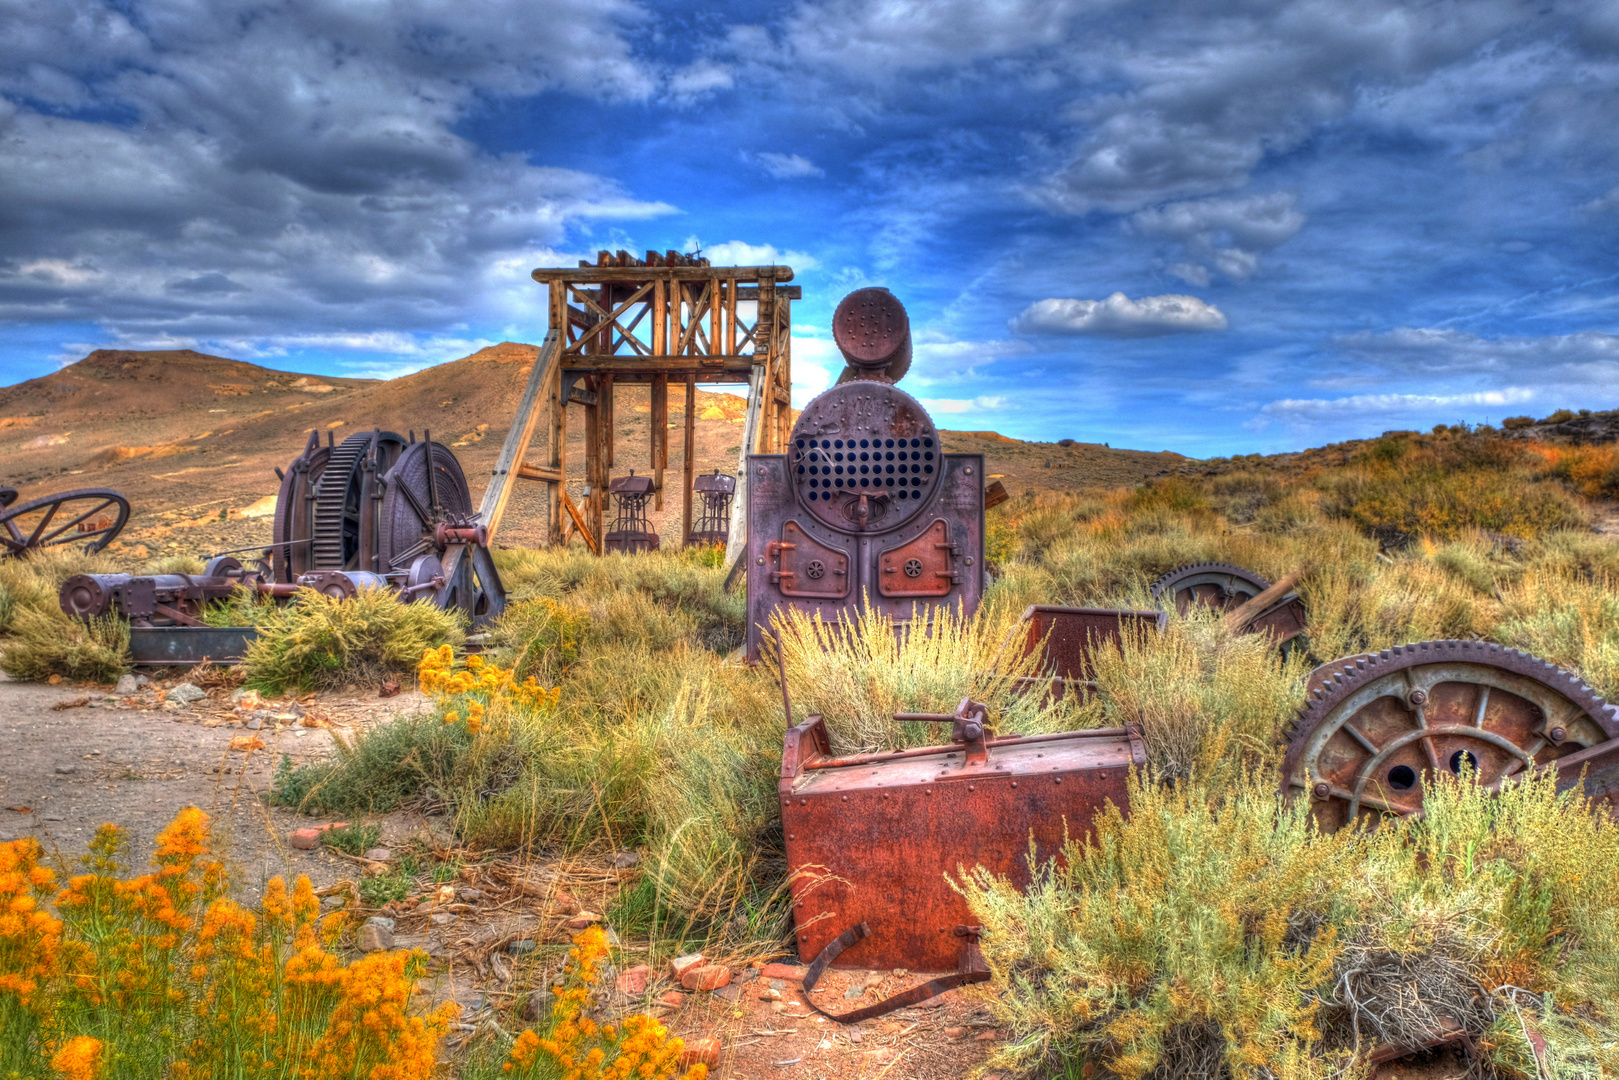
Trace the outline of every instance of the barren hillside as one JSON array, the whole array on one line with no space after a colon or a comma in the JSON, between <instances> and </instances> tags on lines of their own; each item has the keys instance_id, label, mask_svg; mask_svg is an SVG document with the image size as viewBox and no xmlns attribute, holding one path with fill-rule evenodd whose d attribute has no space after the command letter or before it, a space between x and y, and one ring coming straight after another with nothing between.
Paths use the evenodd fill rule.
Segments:
<instances>
[{"instance_id":1,"label":"barren hillside","mask_svg":"<svg viewBox=\"0 0 1619 1080\"><path fill-rule=\"evenodd\" d=\"M273 469L294 459L313 428L338 438L373 427L432 434L457 449L475 501L480 497L538 350L536 346L507 342L412 375L385 381L302 375L186 350L158 352L100 350L54 374L0 389L0 481L20 488L24 499L77 487L113 487L129 496L134 514L119 544L129 551L202 553L268 542L277 481ZM944 432L946 450L985 453L990 477L1001 478L1011 492L1136 482L1186 461L1180 455L1107 449L1093 444L1028 444L990 432ZM746 403L739 394L698 391L697 471L734 470ZM619 442L613 474L648 470L648 389L624 386L618 393ZM543 529L543 486L523 484L514 497L498 542L509 546L538 543ZM655 525L666 535L678 530L683 394L671 388L671 484ZM583 471L582 422L570 417L569 460L574 472Z\"/></svg>"}]
</instances>

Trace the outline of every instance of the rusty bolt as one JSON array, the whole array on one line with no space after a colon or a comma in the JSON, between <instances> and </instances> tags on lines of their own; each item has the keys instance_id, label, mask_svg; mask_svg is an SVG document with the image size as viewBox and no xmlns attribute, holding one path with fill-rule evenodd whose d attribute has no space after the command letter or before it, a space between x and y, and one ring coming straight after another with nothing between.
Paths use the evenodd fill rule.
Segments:
<instances>
[{"instance_id":1,"label":"rusty bolt","mask_svg":"<svg viewBox=\"0 0 1619 1080\"><path fill-rule=\"evenodd\" d=\"M1428 695L1425 691L1418 689L1414 689L1408 695L1408 700L1411 705L1419 707L1425 704L1428 700Z\"/></svg>"},{"instance_id":2,"label":"rusty bolt","mask_svg":"<svg viewBox=\"0 0 1619 1080\"><path fill-rule=\"evenodd\" d=\"M1331 790L1330 784L1325 781L1318 781L1313 786L1313 793L1316 798L1321 799L1325 799L1329 797Z\"/></svg>"},{"instance_id":3,"label":"rusty bolt","mask_svg":"<svg viewBox=\"0 0 1619 1080\"><path fill-rule=\"evenodd\" d=\"M1548 735L1553 742L1561 742L1568 736L1565 728L1561 726L1557 726L1550 729Z\"/></svg>"}]
</instances>

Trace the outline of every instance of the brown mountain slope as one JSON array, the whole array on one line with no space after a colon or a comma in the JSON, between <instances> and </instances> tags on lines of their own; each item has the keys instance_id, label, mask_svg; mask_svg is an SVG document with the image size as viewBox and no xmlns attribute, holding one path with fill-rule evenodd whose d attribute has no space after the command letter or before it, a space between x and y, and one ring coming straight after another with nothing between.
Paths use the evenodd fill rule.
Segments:
<instances>
[{"instance_id":1,"label":"brown mountain slope","mask_svg":"<svg viewBox=\"0 0 1619 1080\"><path fill-rule=\"evenodd\" d=\"M456 448L475 503L480 498L538 351L536 346L507 342L414 374L384 381L301 375L188 351L146 353L102 350L52 375L0 389L0 481L20 488L24 499L77 487L113 487L129 496L134 514L116 550L201 553L267 543L277 481L273 470L293 460L314 428L337 439L375 427L432 436ZM943 432L946 450L986 453L989 476L1002 478L1012 492L1138 482L1186 460L1177 455L1118 450L1085 444L1028 444L986 432ZM734 470L741 441L745 400L737 394L698 391L695 464L699 472ZM647 387L623 387L617 395L618 447L612 475L648 471L649 394ZM519 484L502 527L501 544L535 544L543 537L543 485ZM678 533L684 395L671 388L670 475L663 511L653 514L655 527L666 536ZM570 409L568 460L575 476L583 469L582 419Z\"/></svg>"}]
</instances>

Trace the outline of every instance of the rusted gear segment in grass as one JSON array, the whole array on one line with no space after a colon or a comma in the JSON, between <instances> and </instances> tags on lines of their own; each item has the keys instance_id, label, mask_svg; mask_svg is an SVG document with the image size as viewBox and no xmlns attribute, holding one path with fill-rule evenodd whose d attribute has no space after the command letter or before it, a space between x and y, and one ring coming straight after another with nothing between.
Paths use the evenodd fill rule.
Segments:
<instances>
[{"instance_id":1,"label":"rusted gear segment in grass","mask_svg":"<svg viewBox=\"0 0 1619 1080\"><path fill-rule=\"evenodd\" d=\"M1308 798L1321 829L1331 831L1356 822L1372 824L1383 814L1406 816L1421 812L1425 789L1440 774L1461 775L1470 771L1485 787L1495 789L1532 769L1557 768L1559 789L1583 783L1586 793L1611 804L1619 784L1619 712L1574 675L1526 654L1482 641L1439 640L1400 646L1375 654L1345 658L1324 666L1311 675L1308 700L1290 735L1283 770L1283 795Z\"/></svg>"},{"instance_id":2,"label":"rusted gear segment in grass","mask_svg":"<svg viewBox=\"0 0 1619 1080\"><path fill-rule=\"evenodd\" d=\"M1270 583L1258 574L1233 564L1218 562L1203 562L1180 567L1161 576L1151 585L1150 595L1160 608L1167 611L1171 604L1182 616L1198 603L1217 610L1233 608L1253 598L1268 588Z\"/></svg>"}]
</instances>

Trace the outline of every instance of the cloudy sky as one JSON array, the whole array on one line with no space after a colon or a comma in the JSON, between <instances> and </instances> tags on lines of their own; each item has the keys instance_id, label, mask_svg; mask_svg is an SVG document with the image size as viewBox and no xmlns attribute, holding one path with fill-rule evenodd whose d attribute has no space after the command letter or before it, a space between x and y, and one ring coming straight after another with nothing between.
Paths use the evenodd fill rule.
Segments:
<instances>
[{"instance_id":1,"label":"cloudy sky","mask_svg":"<svg viewBox=\"0 0 1619 1080\"><path fill-rule=\"evenodd\" d=\"M527 272L609 248L701 250L717 262L785 261L797 270L795 397L801 405L838 368L825 327L839 296L865 283L891 287L911 310L918 357L905 384L949 426L1207 455L1294 448L1396 428L1619 405L1619 11L1613 0L1392 3L1385 0L978 0L792 0L770 4L547 0L445 4L396 0L0 1L0 385L45 373L95 347L188 347L301 371L390 375L461 356L490 341L541 339L544 297Z\"/></svg>"}]
</instances>

